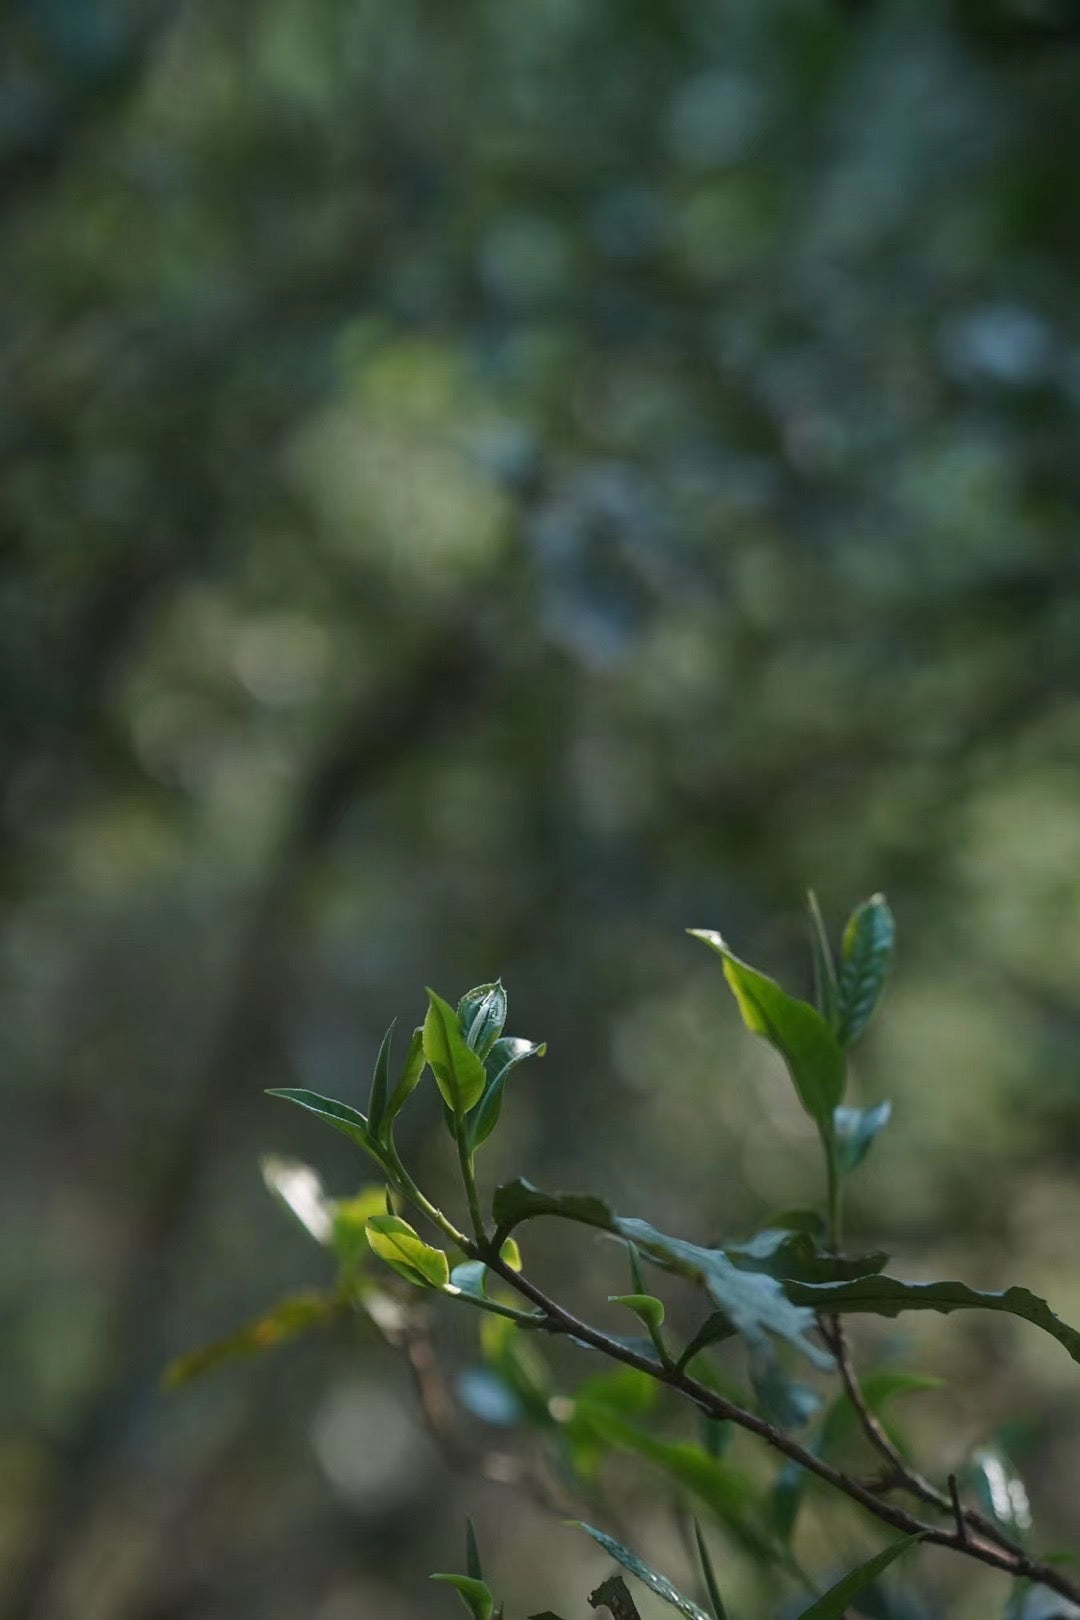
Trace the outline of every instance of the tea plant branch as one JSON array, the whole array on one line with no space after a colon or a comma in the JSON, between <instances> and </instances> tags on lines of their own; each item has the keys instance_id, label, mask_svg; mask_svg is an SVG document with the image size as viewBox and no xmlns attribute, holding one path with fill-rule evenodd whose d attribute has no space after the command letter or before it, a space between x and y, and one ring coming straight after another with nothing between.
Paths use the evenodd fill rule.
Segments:
<instances>
[{"instance_id":1,"label":"tea plant branch","mask_svg":"<svg viewBox=\"0 0 1080 1620\"><path fill-rule=\"evenodd\" d=\"M531 1302L540 1313L535 1326L542 1331L569 1336L603 1353L610 1359L643 1372L678 1392L712 1417L729 1421L762 1439L766 1444L854 1501L880 1521L908 1535L918 1535L927 1543L956 1551L1017 1578L1025 1578L1043 1585L1073 1602L1080 1602L1080 1589L1053 1566L1033 1560L1021 1549L1000 1547L924 1521L876 1494L873 1490L809 1450L782 1429L716 1392L678 1367L666 1367L571 1314L523 1274L506 1264L497 1253L469 1241L466 1247L470 1257L481 1260L509 1286Z\"/></svg>"},{"instance_id":2,"label":"tea plant branch","mask_svg":"<svg viewBox=\"0 0 1080 1620\"><path fill-rule=\"evenodd\" d=\"M964 1509L959 1502L955 1477L950 1475L949 1493L942 1492L908 1463L893 1443L879 1418L870 1408L861 1389L842 1322L837 1316L819 1320L822 1333L834 1355L845 1392L868 1440L886 1461L889 1469L877 1489L901 1488L956 1520L958 1534L965 1536L968 1527L1014 1556L1023 1556L1023 1548L991 1520L974 1509Z\"/></svg>"}]
</instances>

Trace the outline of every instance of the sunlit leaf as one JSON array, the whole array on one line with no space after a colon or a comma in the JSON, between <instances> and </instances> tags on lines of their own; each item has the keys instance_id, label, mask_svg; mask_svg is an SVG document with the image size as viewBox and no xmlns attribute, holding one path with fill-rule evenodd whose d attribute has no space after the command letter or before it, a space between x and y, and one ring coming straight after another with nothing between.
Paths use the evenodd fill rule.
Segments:
<instances>
[{"instance_id":1,"label":"sunlit leaf","mask_svg":"<svg viewBox=\"0 0 1080 1620\"><path fill-rule=\"evenodd\" d=\"M460 1595L466 1608L475 1620L492 1620L494 1609L494 1602L488 1586L481 1580L465 1575L439 1573L431 1575L430 1579L453 1587Z\"/></svg>"},{"instance_id":2,"label":"sunlit leaf","mask_svg":"<svg viewBox=\"0 0 1080 1620\"><path fill-rule=\"evenodd\" d=\"M493 1045L484 1060L486 1083L481 1100L470 1123L470 1143L474 1150L487 1140L498 1122L508 1080L516 1067L529 1058L542 1056L547 1052L546 1043L533 1043L518 1037L500 1037Z\"/></svg>"},{"instance_id":3,"label":"sunlit leaf","mask_svg":"<svg viewBox=\"0 0 1080 1620\"><path fill-rule=\"evenodd\" d=\"M426 1063L423 1047L423 1028L419 1025L413 1032L396 1084L387 1104L384 1122L384 1136L388 1131L389 1127L420 1080Z\"/></svg>"},{"instance_id":4,"label":"sunlit leaf","mask_svg":"<svg viewBox=\"0 0 1080 1620\"><path fill-rule=\"evenodd\" d=\"M333 1220L333 1200L329 1197L317 1172L310 1166L295 1160L274 1156L267 1156L260 1163L264 1183L317 1242L325 1245L331 1240Z\"/></svg>"},{"instance_id":5,"label":"sunlit leaf","mask_svg":"<svg viewBox=\"0 0 1080 1620\"><path fill-rule=\"evenodd\" d=\"M176 1388L229 1361L255 1354L333 1320L343 1309L343 1303L336 1295L306 1292L284 1298L265 1314L229 1336L178 1358L169 1365L162 1377L167 1388Z\"/></svg>"},{"instance_id":6,"label":"sunlit leaf","mask_svg":"<svg viewBox=\"0 0 1080 1620\"><path fill-rule=\"evenodd\" d=\"M1010 1462L1000 1451L990 1448L982 1448L973 1454L970 1467L971 1476L980 1507L1006 1530L1022 1539L1032 1525L1029 1497L1023 1481Z\"/></svg>"},{"instance_id":7,"label":"sunlit leaf","mask_svg":"<svg viewBox=\"0 0 1080 1620\"><path fill-rule=\"evenodd\" d=\"M837 1164L842 1174L850 1173L861 1163L874 1140L890 1119L893 1105L888 1101L884 1101L873 1107L865 1109L840 1106L834 1110L834 1134Z\"/></svg>"},{"instance_id":8,"label":"sunlit leaf","mask_svg":"<svg viewBox=\"0 0 1080 1620\"><path fill-rule=\"evenodd\" d=\"M799 1616L799 1620L843 1620L852 1602L888 1568L893 1562L921 1539L918 1534L897 1541L847 1574Z\"/></svg>"},{"instance_id":9,"label":"sunlit leaf","mask_svg":"<svg viewBox=\"0 0 1080 1620\"><path fill-rule=\"evenodd\" d=\"M709 1620L709 1616L693 1602L679 1593L669 1580L652 1569L627 1548L603 1532L579 1520L580 1527L614 1559L658 1596L675 1608L689 1620Z\"/></svg>"},{"instance_id":10,"label":"sunlit leaf","mask_svg":"<svg viewBox=\"0 0 1080 1620\"><path fill-rule=\"evenodd\" d=\"M455 1010L429 987L429 1007L423 1028L423 1050L445 1102L456 1117L461 1118L472 1109L482 1096L486 1081L484 1066L477 1053L467 1046L461 1032Z\"/></svg>"},{"instance_id":11,"label":"sunlit leaf","mask_svg":"<svg viewBox=\"0 0 1080 1620\"><path fill-rule=\"evenodd\" d=\"M800 1099L824 1138L831 1137L833 1109L842 1101L847 1067L840 1044L822 1015L807 1003L787 995L777 983L734 956L718 933L712 930L688 930L722 957L726 979L735 997L746 1028L768 1040L784 1059Z\"/></svg>"},{"instance_id":12,"label":"sunlit leaf","mask_svg":"<svg viewBox=\"0 0 1080 1620\"><path fill-rule=\"evenodd\" d=\"M1074 1361L1080 1362L1080 1333L1056 1316L1044 1299L1019 1286L999 1292L979 1291L959 1282L913 1283L885 1276L873 1276L846 1282L819 1284L784 1282L783 1288L790 1301L815 1311L870 1314L892 1317L906 1311L923 1310L945 1313L965 1309L985 1309L1013 1315L1037 1325L1064 1346Z\"/></svg>"},{"instance_id":13,"label":"sunlit leaf","mask_svg":"<svg viewBox=\"0 0 1080 1620\"><path fill-rule=\"evenodd\" d=\"M804 1335L815 1327L814 1311L794 1305L785 1292L786 1285L763 1273L742 1271L733 1264L722 1250L705 1248L664 1235L641 1220L620 1218L615 1221L615 1230L632 1241L652 1260L693 1280L705 1288L716 1305L751 1344L764 1344L769 1333L788 1341L817 1366L828 1369L833 1364L831 1356Z\"/></svg>"},{"instance_id":14,"label":"sunlit leaf","mask_svg":"<svg viewBox=\"0 0 1080 1620\"><path fill-rule=\"evenodd\" d=\"M523 1221L543 1215L555 1216L608 1230L614 1230L614 1217L608 1206L599 1198L586 1194L544 1192L525 1179L520 1178L497 1188L493 1198L492 1211L497 1228L504 1233Z\"/></svg>"},{"instance_id":15,"label":"sunlit leaf","mask_svg":"<svg viewBox=\"0 0 1080 1620\"><path fill-rule=\"evenodd\" d=\"M502 1033L507 1013L507 996L501 980L475 987L462 997L457 1009L459 1024L467 1045L483 1060Z\"/></svg>"},{"instance_id":16,"label":"sunlit leaf","mask_svg":"<svg viewBox=\"0 0 1080 1620\"><path fill-rule=\"evenodd\" d=\"M368 1129L371 1137L377 1141L382 1139L389 1092L389 1059L394 1024L392 1023L383 1036L375 1063L368 1105Z\"/></svg>"},{"instance_id":17,"label":"sunlit leaf","mask_svg":"<svg viewBox=\"0 0 1080 1620\"><path fill-rule=\"evenodd\" d=\"M891 962L895 935L895 923L884 896L877 893L855 909L845 929L838 978L838 1011L837 1034L841 1045L847 1047L853 1044L863 1032L881 998Z\"/></svg>"},{"instance_id":18,"label":"sunlit leaf","mask_svg":"<svg viewBox=\"0 0 1080 1620\"><path fill-rule=\"evenodd\" d=\"M400 1275L417 1286L443 1288L449 1281L449 1263L444 1252L425 1243L408 1223L396 1215L373 1216L368 1222L367 1239L374 1253Z\"/></svg>"}]
</instances>

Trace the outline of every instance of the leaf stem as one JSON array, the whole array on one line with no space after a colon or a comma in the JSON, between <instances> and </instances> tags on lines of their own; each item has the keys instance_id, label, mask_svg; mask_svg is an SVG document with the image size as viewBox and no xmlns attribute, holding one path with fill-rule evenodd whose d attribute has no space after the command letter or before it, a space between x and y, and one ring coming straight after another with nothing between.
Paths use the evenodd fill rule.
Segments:
<instances>
[{"instance_id":1,"label":"leaf stem","mask_svg":"<svg viewBox=\"0 0 1080 1620\"><path fill-rule=\"evenodd\" d=\"M455 1119L455 1137L459 1162L471 1220L477 1241L481 1248L486 1248L488 1244L488 1236L480 1204L475 1177L472 1155L467 1144L464 1121L458 1115Z\"/></svg>"}]
</instances>

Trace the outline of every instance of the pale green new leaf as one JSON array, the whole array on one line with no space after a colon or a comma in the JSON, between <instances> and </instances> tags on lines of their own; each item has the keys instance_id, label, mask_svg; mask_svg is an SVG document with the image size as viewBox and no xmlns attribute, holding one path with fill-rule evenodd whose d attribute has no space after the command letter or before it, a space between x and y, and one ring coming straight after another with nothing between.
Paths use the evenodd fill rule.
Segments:
<instances>
[{"instance_id":1,"label":"pale green new leaf","mask_svg":"<svg viewBox=\"0 0 1080 1620\"><path fill-rule=\"evenodd\" d=\"M800 1100L825 1140L831 1138L833 1110L842 1101L846 1076L846 1059L837 1038L822 1015L807 1003L787 995L777 983L734 956L718 933L712 930L688 930L695 937L700 939L723 958L725 977L735 997L747 1029L768 1040L785 1061Z\"/></svg>"},{"instance_id":2,"label":"pale green new leaf","mask_svg":"<svg viewBox=\"0 0 1080 1620\"><path fill-rule=\"evenodd\" d=\"M483 1581L467 1575L439 1573L431 1575L430 1579L450 1586L457 1590L463 1602L474 1620L492 1620L494 1612L494 1603L490 1590Z\"/></svg>"},{"instance_id":3,"label":"pale green new leaf","mask_svg":"<svg viewBox=\"0 0 1080 1620\"><path fill-rule=\"evenodd\" d=\"M449 1282L450 1272L446 1254L441 1250L426 1244L409 1224L395 1214L370 1217L367 1227L368 1241L374 1253L400 1275L417 1286L443 1288Z\"/></svg>"},{"instance_id":4,"label":"pale green new leaf","mask_svg":"<svg viewBox=\"0 0 1080 1620\"><path fill-rule=\"evenodd\" d=\"M484 1066L479 1056L466 1043L462 1035L456 1011L429 987L429 1007L423 1028L423 1050L445 1102L456 1118L461 1118L473 1108L483 1094L486 1082Z\"/></svg>"}]
</instances>

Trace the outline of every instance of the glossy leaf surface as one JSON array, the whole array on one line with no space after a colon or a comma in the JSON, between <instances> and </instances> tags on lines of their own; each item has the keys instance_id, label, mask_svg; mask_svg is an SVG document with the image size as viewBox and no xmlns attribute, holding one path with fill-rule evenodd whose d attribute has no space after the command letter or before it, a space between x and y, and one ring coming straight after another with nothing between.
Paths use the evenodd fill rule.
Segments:
<instances>
[{"instance_id":1,"label":"glossy leaf surface","mask_svg":"<svg viewBox=\"0 0 1080 1620\"><path fill-rule=\"evenodd\" d=\"M304 1088L277 1088L267 1091L268 1095L286 1099L323 1119L378 1160L379 1154L370 1137L366 1119L361 1113L345 1104Z\"/></svg>"},{"instance_id":2,"label":"glossy leaf surface","mask_svg":"<svg viewBox=\"0 0 1080 1620\"><path fill-rule=\"evenodd\" d=\"M838 978L837 1036L842 1046L851 1046L862 1034L881 998L891 963L895 936L894 920L883 895L876 894L855 909L845 929Z\"/></svg>"},{"instance_id":3,"label":"glossy leaf surface","mask_svg":"<svg viewBox=\"0 0 1080 1620\"><path fill-rule=\"evenodd\" d=\"M507 995L500 980L476 987L462 997L457 1009L460 1027L467 1045L483 1060L502 1033L507 1013Z\"/></svg>"},{"instance_id":4,"label":"glossy leaf surface","mask_svg":"<svg viewBox=\"0 0 1080 1620\"><path fill-rule=\"evenodd\" d=\"M383 1036L375 1063L368 1105L368 1131L374 1140L381 1140L389 1095L389 1063L392 1037L394 1025L392 1023Z\"/></svg>"},{"instance_id":5,"label":"glossy leaf surface","mask_svg":"<svg viewBox=\"0 0 1080 1620\"><path fill-rule=\"evenodd\" d=\"M833 1110L842 1101L847 1066L841 1046L824 1018L809 1004L787 995L775 981L733 956L720 935L713 930L689 930L693 936L700 939L723 958L725 976L734 995L746 1028L767 1040L784 1059L803 1107L817 1125L823 1137L831 1135Z\"/></svg>"},{"instance_id":6,"label":"glossy leaf surface","mask_svg":"<svg viewBox=\"0 0 1080 1620\"><path fill-rule=\"evenodd\" d=\"M813 1311L794 1304L779 1281L763 1273L742 1271L730 1262L723 1250L707 1249L660 1233L643 1221L618 1218L614 1229L635 1243L646 1256L700 1284L735 1327L751 1344L764 1344L769 1333L789 1341L818 1367L831 1368L833 1358L804 1335L816 1325Z\"/></svg>"},{"instance_id":7,"label":"glossy leaf surface","mask_svg":"<svg viewBox=\"0 0 1080 1620\"><path fill-rule=\"evenodd\" d=\"M546 1043L533 1043L519 1037L500 1037L493 1045L484 1060L486 1082L482 1098L471 1123L470 1140L475 1150L488 1138L498 1122L508 1080L518 1065L534 1056L543 1056L546 1052Z\"/></svg>"},{"instance_id":8,"label":"glossy leaf surface","mask_svg":"<svg viewBox=\"0 0 1080 1620\"><path fill-rule=\"evenodd\" d=\"M696 1604L681 1594L668 1579L651 1568L627 1548L605 1533L582 1521L578 1521L580 1527L607 1553L658 1596L677 1610L689 1620L709 1620L709 1616Z\"/></svg>"}]
</instances>

